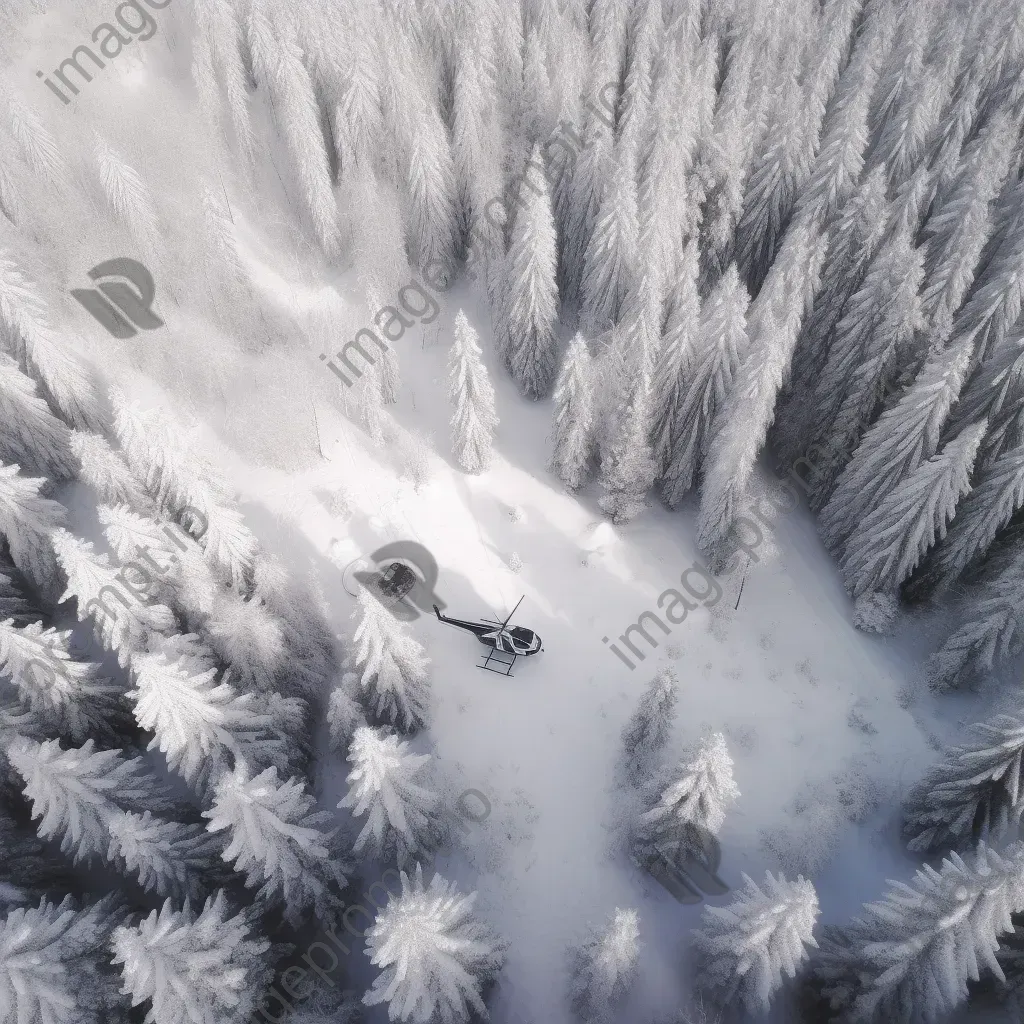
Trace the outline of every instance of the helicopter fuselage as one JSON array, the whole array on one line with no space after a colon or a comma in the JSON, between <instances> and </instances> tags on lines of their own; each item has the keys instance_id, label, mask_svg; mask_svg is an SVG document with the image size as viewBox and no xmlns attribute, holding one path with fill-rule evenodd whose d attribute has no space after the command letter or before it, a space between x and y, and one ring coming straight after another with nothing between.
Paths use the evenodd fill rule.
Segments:
<instances>
[{"instance_id":1,"label":"helicopter fuselage","mask_svg":"<svg viewBox=\"0 0 1024 1024\"><path fill-rule=\"evenodd\" d=\"M541 650L541 638L531 629L519 626L504 626L500 623L478 622L451 618L442 614L435 605L435 613L440 621L474 633L482 644L497 650L523 657L534 654Z\"/></svg>"}]
</instances>

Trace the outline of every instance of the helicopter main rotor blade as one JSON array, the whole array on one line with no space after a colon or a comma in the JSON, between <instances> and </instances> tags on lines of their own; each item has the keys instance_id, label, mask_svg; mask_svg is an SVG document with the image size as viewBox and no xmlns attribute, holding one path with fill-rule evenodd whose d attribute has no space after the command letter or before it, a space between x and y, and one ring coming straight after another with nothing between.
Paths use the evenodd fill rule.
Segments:
<instances>
[{"instance_id":1,"label":"helicopter main rotor blade","mask_svg":"<svg viewBox=\"0 0 1024 1024\"><path fill-rule=\"evenodd\" d=\"M525 597L523 594L519 600L513 610L502 624L503 627L506 626Z\"/></svg>"}]
</instances>

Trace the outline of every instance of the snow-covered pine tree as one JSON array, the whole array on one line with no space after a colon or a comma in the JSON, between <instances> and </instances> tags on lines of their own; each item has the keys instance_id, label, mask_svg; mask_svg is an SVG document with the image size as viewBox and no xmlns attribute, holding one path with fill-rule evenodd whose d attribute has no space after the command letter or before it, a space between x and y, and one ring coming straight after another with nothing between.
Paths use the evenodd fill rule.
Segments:
<instances>
[{"instance_id":1,"label":"snow-covered pine tree","mask_svg":"<svg viewBox=\"0 0 1024 1024\"><path fill-rule=\"evenodd\" d=\"M498 332L504 339L504 357L511 373L525 396L535 399L544 397L548 394L557 366L556 327L558 314L557 263L557 243L550 191L540 144L536 142L524 173L519 196L520 203L513 222L505 264L504 291L499 312L505 321Z\"/></svg>"},{"instance_id":2,"label":"snow-covered pine tree","mask_svg":"<svg viewBox=\"0 0 1024 1024\"><path fill-rule=\"evenodd\" d=\"M925 552L943 535L959 501L970 490L970 475L985 426L980 424L967 429L890 491L873 510L862 519L848 539L841 566L845 585L856 598L873 591L894 592L912 572Z\"/></svg>"},{"instance_id":3,"label":"snow-covered pine tree","mask_svg":"<svg viewBox=\"0 0 1024 1024\"><path fill-rule=\"evenodd\" d=\"M367 818L354 844L354 854L365 854L377 860L396 861L400 868L405 868L410 859L426 859L445 839L445 827L440 815L440 797L430 787L430 754L412 754L407 742L378 729L362 726L354 732L347 758L352 767L347 779L349 790L337 807L350 809L355 818Z\"/></svg>"},{"instance_id":4,"label":"snow-covered pine tree","mask_svg":"<svg viewBox=\"0 0 1024 1024\"><path fill-rule=\"evenodd\" d=\"M21 157L34 174L46 179L50 185L60 188L67 185L68 167L60 145L36 113L17 96L12 94L6 99L7 121Z\"/></svg>"},{"instance_id":5,"label":"snow-covered pine tree","mask_svg":"<svg viewBox=\"0 0 1024 1024\"><path fill-rule=\"evenodd\" d=\"M253 594L243 600L229 590L218 593L205 626L212 648L226 664L231 667L241 689L268 692L277 689L278 679L283 675L287 662L284 626L258 595Z\"/></svg>"},{"instance_id":6,"label":"snow-covered pine tree","mask_svg":"<svg viewBox=\"0 0 1024 1024\"><path fill-rule=\"evenodd\" d=\"M403 162L408 200L409 246L411 262L446 287L455 273L455 259L460 237L456 171L447 131L435 105L419 98L416 102L417 109L403 109L400 116L404 119L403 133L407 141Z\"/></svg>"},{"instance_id":7,"label":"snow-covered pine tree","mask_svg":"<svg viewBox=\"0 0 1024 1024\"><path fill-rule=\"evenodd\" d=\"M736 373L730 393L712 425L698 523L697 545L715 562L719 560L752 475L756 460L774 418L777 396L790 371L791 361L809 294L814 290L824 252L824 238L811 223L801 222L791 226L762 289L748 315L750 346Z\"/></svg>"},{"instance_id":8,"label":"snow-covered pine tree","mask_svg":"<svg viewBox=\"0 0 1024 1024\"><path fill-rule=\"evenodd\" d=\"M327 718L332 749L341 754L346 754L355 731L360 727L366 724L364 714L356 699L359 686L358 676L351 672L346 672L330 694L327 711Z\"/></svg>"},{"instance_id":9,"label":"snow-covered pine tree","mask_svg":"<svg viewBox=\"0 0 1024 1024\"><path fill-rule=\"evenodd\" d=\"M980 587L976 598L965 611L965 620L945 641L929 660L928 668L933 688L942 690L958 685L972 677L976 678L991 670L995 663L1019 652L1024 644L1024 550L1018 550L995 576Z\"/></svg>"},{"instance_id":10,"label":"snow-covered pine tree","mask_svg":"<svg viewBox=\"0 0 1024 1024\"><path fill-rule=\"evenodd\" d=\"M817 894L812 883L801 876L791 883L782 875L775 876L769 870L766 874L763 889L744 873L744 888L724 907L705 907L702 916L702 927L694 932L694 938L699 964L698 985L711 993L718 1003L738 1006L751 1016L767 1012L774 996L784 983L784 977L795 978L808 955L806 946L817 947L812 931L820 913Z\"/></svg>"},{"instance_id":11,"label":"snow-covered pine tree","mask_svg":"<svg viewBox=\"0 0 1024 1024\"><path fill-rule=\"evenodd\" d=\"M124 698L124 688L106 677L98 664L73 660L68 649L71 632L45 628L41 621L19 627L12 618L0 621L0 677L7 676L18 690L23 706L31 710L47 729L77 744L93 736L109 741L127 729L131 716Z\"/></svg>"},{"instance_id":12,"label":"snow-covered pine tree","mask_svg":"<svg viewBox=\"0 0 1024 1024\"><path fill-rule=\"evenodd\" d=\"M150 515L154 509L154 503L120 456L101 435L83 431L73 430L70 439L70 447L79 465L78 479L93 490L99 502L110 506L125 505L141 514Z\"/></svg>"},{"instance_id":13,"label":"snow-covered pine tree","mask_svg":"<svg viewBox=\"0 0 1024 1024\"><path fill-rule=\"evenodd\" d=\"M159 236L159 217L153 195L140 174L104 140L96 136L95 155L98 174L103 193L116 218L146 252L154 252Z\"/></svg>"},{"instance_id":14,"label":"snow-covered pine tree","mask_svg":"<svg viewBox=\"0 0 1024 1024\"><path fill-rule=\"evenodd\" d=\"M454 453L459 463L466 472L476 473L486 469L491 459L494 434L498 421L494 408L494 392L482 361L478 337L461 308L456 316L453 331L453 342L448 364L448 386L449 400L455 409L451 421Z\"/></svg>"},{"instance_id":15,"label":"snow-covered pine tree","mask_svg":"<svg viewBox=\"0 0 1024 1024\"><path fill-rule=\"evenodd\" d=\"M11 1020L52 1024L100 1024L121 1019L125 1008L113 973L109 968L108 940L124 915L118 897L113 895L79 910L69 895L59 905L42 898L37 906L12 909L0 922L0 1005Z\"/></svg>"},{"instance_id":16,"label":"snow-covered pine tree","mask_svg":"<svg viewBox=\"0 0 1024 1024\"><path fill-rule=\"evenodd\" d=\"M586 248L582 285L581 328L592 338L618 324L637 272L639 233L638 206L635 161L629 152L618 154Z\"/></svg>"},{"instance_id":17,"label":"snow-covered pine tree","mask_svg":"<svg viewBox=\"0 0 1024 1024\"><path fill-rule=\"evenodd\" d=\"M4 866L4 879L0 887L0 916L17 906L25 907L52 893L66 893L75 886L76 880L66 860L52 852L51 844L41 842L30 828L23 826L6 812L0 812L0 845Z\"/></svg>"},{"instance_id":18,"label":"snow-covered pine tree","mask_svg":"<svg viewBox=\"0 0 1024 1024\"><path fill-rule=\"evenodd\" d=\"M0 462L0 532L6 539L10 558L18 569L41 593L48 600L58 600L63 578L54 547L54 532L64 523L67 513L63 506L41 494L47 481L43 478L33 478L22 475L16 466L7 466Z\"/></svg>"},{"instance_id":19,"label":"snow-covered pine tree","mask_svg":"<svg viewBox=\"0 0 1024 1024\"><path fill-rule=\"evenodd\" d=\"M364 588L360 593L353 616L359 622L353 637L355 648L354 657L365 702L371 714L382 724L389 724L406 733L415 732L427 724L429 717L429 686L427 676L428 661L420 644L404 630L402 626L378 600Z\"/></svg>"},{"instance_id":20,"label":"snow-covered pine tree","mask_svg":"<svg viewBox=\"0 0 1024 1024\"><path fill-rule=\"evenodd\" d=\"M1019 143L1020 127L1009 115L996 114L985 127L965 158L964 165L946 200L936 203L937 208L928 219L924 229L928 238L927 277L922 296L923 311L931 330L931 342L933 349L947 337L952 329L953 315L963 301L973 280L978 261L991 230L991 203L996 197L1010 169L1010 162Z\"/></svg>"},{"instance_id":21,"label":"snow-covered pine tree","mask_svg":"<svg viewBox=\"0 0 1024 1024\"><path fill-rule=\"evenodd\" d=\"M798 181L806 177L807 149L804 136L808 129L801 107L802 96L798 78L797 53L788 55L785 66L779 69L780 83L776 89L760 151L752 168L744 197L743 212L736 229L737 257L753 295L760 291L779 249Z\"/></svg>"},{"instance_id":22,"label":"snow-covered pine tree","mask_svg":"<svg viewBox=\"0 0 1024 1024\"><path fill-rule=\"evenodd\" d=\"M652 408L654 432L654 456L659 475L663 474L677 446L683 443L686 435L680 433L680 414L686 404L692 382L692 370L696 353L701 301L698 292L698 247L696 238L690 239L679 262L678 275L669 295L664 332L661 337L654 369Z\"/></svg>"},{"instance_id":23,"label":"snow-covered pine tree","mask_svg":"<svg viewBox=\"0 0 1024 1024\"><path fill-rule=\"evenodd\" d=\"M208 830L214 833L227 831L230 841L221 856L247 878L246 886L256 889L256 904L262 907L277 906L289 922L297 926L313 913L322 922L333 921L344 905L341 895L352 867L343 859L333 832L327 830L332 815L314 810L315 802L297 778L281 781L274 766L254 776L241 758L232 772L225 772L217 783L211 808L202 814L209 819Z\"/></svg>"},{"instance_id":24,"label":"snow-covered pine tree","mask_svg":"<svg viewBox=\"0 0 1024 1024\"><path fill-rule=\"evenodd\" d=\"M805 421L812 413L812 404L808 399L808 392L815 387L831 347L831 335L845 312L847 302L860 286L867 268L878 249L889 227L886 199L886 179L880 167L863 177L855 192L837 213L831 224L819 285L803 323L793 358L793 374L780 399L781 405L774 440L782 460L790 464L806 450Z\"/></svg>"},{"instance_id":25,"label":"snow-covered pine tree","mask_svg":"<svg viewBox=\"0 0 1024 1024\"><path fill-rule=\"evenodd\" d=\"M249 5L247 29L257 75L270 92L275 121L285 140L298 181L306 214L322 250L329 255L336 252L340 237L337 205L333 194L331 176L315 89L303 59L295 28L288 18L274 18L265 0L255 0Z\"/></svg>"},{"instance_id":26,"label":"snow-covered pine tree","mask_svg":"<svg viewBox=\"0 0 1024 1024\"><path fill-rule=\"evenodd\" d=\"M749 297L739 278L738 270L733 263L721 277L703 305L691 358L684 402L678 411L676 437L662 480L662 495L671 508L677 507L693 484L707 448L711 425L730 392L734 376L746 351L748 338L746 315Z\"/></svg>"},{"instance_id":27,"label":"snow-covered pine tree","mask_svg":"<svg viewBox=\"0 0 1024 1024\"><path fill-rule=\"evenodd\" d=\"M678 863L691 854L699 858L705 853L695 829L715 835L720 831L728 808L740 795L732 774L732 762L722 733L715 733L706 737L687 753L672 772L667 772L650 787L653 797L651 805L634 823L632 841L634 855L644 866L660 854Z\"/></svg>"},{"instance_id":28,"label":"snow-covered pine tree","mask_svg":"<svg viewBox=\"0 0 1024 1024\"><path fill-rule=\"evenodd\" d=\"M505 945L487 926L472 915L476 894L462 895L454 884L435 873L427 886L423 880L422 866L417 862L414 874L401 873L402 892L380 911L372 928L367 933L368 955L374 966L382 969L362 1001L370 1006L388 1003L391 1019L412 1020L418 1024L436 1020L442 1024L464 1024L472 1019L472 1013L487 1014L481 994L503 967Z\"/></svg>"},{"instance_id":29,"label":"snow-covered pine tree","mask_svg":"<svg viewBox=\"0 0 1024 1024\"><path fill-rule=\"evenodd\" d=\"M907 589L909 594L919 599L930 593L941 594L956 581L972 562L979 561L990 548L997 535L1024 504L1024 443L1005 452L976 475L973 487L959 505L946 535L930 552L921 569L909 583Z\"/></svg>"},{"instance_id":30,"label":"snow-covered pine tree","mask_svg":"<svg viewBox=\"0 0 1024 1024\"><path fill-rule=\"evenodd\" d=\"M151 653L132 655L131 665L135 688L128 694L135 702L135 716L140 726L155 733L150 746L162 751L170 768L201 793L242 757L260 769L272 765L288 766L293 741L286 723L279 722L266 701L253 694L239 694L223 677L217 682L217 669L183 652L173 638L155 647Z\"/></svg>"},{"instance_id":31,"label":"snow-covered pine tree","mask_svg":"<svg viewBox=\"0 0 1024 1024\"><path fill-rule=\"evenodd\" d=\"M115 750L95 751L92 739L80 748L61 749L57 741L36 742L21 736L7 747L7 758L24 781L24 792L32 807L33 818L41 818L38 829L41 839L60 839L61 849L76 862L101 857L124 873L136 877L144 889L177 899L198 898L223 871L220 861L221 843L197 824L184 824L152 813L172 814L176 809L165 786L149 773L142 758L125 758Z\"/></svg>"},{"instance_id":32,"label":"snow-covered pine tree","mask_svg":"<svg viewBox=\"0 0 1024 1024\"><path fill-rule=\"evenodd\" d=\"M57 529L51 536L52 548L67 580L67 587L60 601L75 597L79 622L93 618L95 635L105 650L116 652L121 667L126 667L135 653L146 650L156 639L175 631L176 621L172 611L164 605L142 601L130 583L126 584L124 573L112 567L106 554L96 555L92 544L81 540L63 529Z\"/></svg>"},{"instance_id":33,"label":"snow-covered pine tree","mask_svg":"<svg viewBox=\"0 0 1024 1024\"><path fill-rule=\"evenodd\" d=\"M998 854L982 843L966 861L953 852L938 870L926 865L909 884L898 883L882 902L864 905L864 914L845 927L825 927L819 939L819 950L813 959L814 970L813 987L822 997L823 1011L855 1024L878 1024L915 1019L939 1022L968 1000L968 981L977 980L983 968L1003 979L995 955L1000 938L1013 930L1011 915L1024 909L1024 844L1017 843Z\"/></svg>"},{"instance_id":34,"label":"snow-covered pine tree","mask_svg":"<svg viewBox=\"0 0 1024 1024\"><path fill-rule=\"evenodd\" d=\"M549 467L570 490L576 491L585 484L590 474L596 452L595 425L594 367L587 343L581 332L577 332L567 348L554 391L554 408L552 420L553 449Z\"/></svg>"},{"instance_id":35,"label":"snow-covered pine tree","mask_svg":"<svg viewBox=\"0 0 1024 1024\"><path fill-rule=\"evenodd\" d=\"M653 768L655 759L665 745L673 722L676 716L676 705L678 698L678 678L672 668L666 668L657 673L641 697L637 707L624 727L622 734L622 752L620 760L625 778L634 785L641 785Z\"/></svg>"},{"instance_id":36,"label":"snow-covered pine tree","mask_svg":"<svg viewBox=\"0 0 1024 1024\"><path fill-rule=\"evenodd\" d=\"M64 480L73 478L79 469L70 445L70 432L65 424L54 416L45 402L36 394L36 384L19 370L14 360L0 353L0 461L18 465L26 472L38 476Z\"/></svg>"},{"instance_id":37,"label":"snow-covered pine tree","mask_svg":"<svg viewBox=\"0 0 1024 1024\"><path fill-rule=\"evenodd\" d=\"M150 1003L146 1019L153 1024L182 1024L186 1021L241 1024L252 1019L262 1003L261 996L272 975L266 957L271 944L256 933L251 913L246 911L233 915L223 891L207 899L198 915L187 904L177 912L169 899L137 924L124 924L113 931L110 941L114 965L121 965L122 991L130 996L132 1006Z\"/></svg>"},{"instance_id":38,"label":"snow-covered pine tree","mask_svg":"<svg viewBox=\"0 0 1024 1024\"><path fill-rule=\"evenodd\" d=\"M923 279L923 248L912 246L906 232L897 232L887 241L869 264L862 286L847 300L846 308L832 336L829 354L815 387L808 396L803 451L828 447L828 455L815 461L814 474L808 482L808 502L815 511L824 505L836 480L858 444L875 411L881 389L891 383L918 330L925 325L920 310L919 292Z\"/></svg>"},{"instance_id":39,"label":"snow-covered pine tree","mask_svg":"<svg viewBox=\"0 0 1024 1024\"><path fill-rule=\"evenodd\" d=\"M613 146L613 129L607 124L608 117L597 109L599 101L592 96L584 117L581 136L577 135L579 153L572 174L560 250L559 282L563 305L575 305L583 301L583 285L588 253L606 187L609 166L614 166ZM598 81L597 88L606 84Z\"/></svg>"},{"instance_id":40,"label":"snow-covered pine tree","mask_svg":"<svg viewBox=\"0 0 1024 1024\"><path fill-rule=\"evenodd\" d=\"M942 761L932 766L907 797L904 804L903 833L912 851L925 852L968 849L977 840L994 843L1013 833L1024 813L1024 721L1011 715L999 714L988 721L976 724L973 729L978 738L972 744L956 746L947 751Z\"/></svg>"},{"instance_id":41,"label":"snow-covered pine tree","mask_svg":"<svg viewBox=\"0 0 1024 1024\"><path fill-rule=\"evenodd\" d=\"M173 517L197 538L211 564L227 575L235 589L244 595L248 594L259 546L255 537L245 524L241 513L229 503L210 469L198 458L199 441L190 438L168 418L154 410L141 411L137 403L130 403L118 389L111 389L111 401L116 411L114 427L120 447L132 470L154 497L163 511Z\"/></svg>"},{"instance_id":42,"label":"snow-covered pine tree","mask_svg":"<svg viewBox=\"0 0 1024 1024\"><path fill-rule=\"evenodd\" d=\"M0 545L0 621L11 621L15 625L21 627L39 620L39 612L29 600L27 590L19 572L8 557L3 545Z\"/></svg>"},{"instance_id":43,"label":"snow-covered pine tree","mask_svg":"<svg viewBox=\"0 0 1024 1024\"><path fill-rule=\"evenodd\" d=\"M47 306L33 283L26 279L12 255L7 250L0 249L0 345L19 365L42 386L44 397L69 426L85 430L102 431L105 419L92 375L77 359L62 336L51 325Z\"/></svg>"},{"instance_id":44,"label":"snow-covered pine tree","mask_svg":"<svg viewBox=\"0 0 1024 1024\"><path fill-rule=\"evenodd\" d=\"M570 950L570 993L574 1011L587 1022L608 1022L627 994L637 977L641 945L639 938L639 914L636 910L617 908L602 929L593 929L583 943Z\"/></svg>"},{"instance_id":45,"label":"snow-covered pine tree","mask_svg":"<svg viewBox=\"0 0 1024 1024\"><path fill-rule=\"evenodd\" d=\"M947 349L937 352L921 369L910 388L895 405L885 411L866 433L860 445L840 476L829 500L822 510L819 521L823 538L834 552L838 551L860 523L894 488L905 480L924 462L931 458L938 448L941 428L964 383L973 349L973 339L969 335L956 341Z\"/></svg>"},{"instance_id":46,"label":"snow-covered pine tree","mask_svg":"<svg viewBox=\"0 0 1024 1024\"><path fill-rule=\"evenodd\" d=\"M646 496L655 481L656 467L650 439L651 417L651 377L649 367L633 370L632 379L626 381L625 403L612 428L606 449L601 456L600 481L603 493L599 501L600 508L618 524L630 522L646 507Z\"/></svg>"}]
</instances>

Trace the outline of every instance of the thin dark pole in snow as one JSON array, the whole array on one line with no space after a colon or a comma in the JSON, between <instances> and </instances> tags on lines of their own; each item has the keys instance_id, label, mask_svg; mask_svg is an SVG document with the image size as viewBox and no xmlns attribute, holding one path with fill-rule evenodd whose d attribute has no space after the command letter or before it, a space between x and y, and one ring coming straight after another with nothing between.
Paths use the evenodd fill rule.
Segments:
<instances>
[{"instance_id":1,"label":"thin dark pole in snow","mask_svg":"<svg viewBox=\"0 0 1024 1024\"><path fill-rule=\"evenodd\" d=\"M749 568L750 560L749 555L745 565L740 588L734 610L738 609L742 595Z\"/></svg>"}]
</instances>

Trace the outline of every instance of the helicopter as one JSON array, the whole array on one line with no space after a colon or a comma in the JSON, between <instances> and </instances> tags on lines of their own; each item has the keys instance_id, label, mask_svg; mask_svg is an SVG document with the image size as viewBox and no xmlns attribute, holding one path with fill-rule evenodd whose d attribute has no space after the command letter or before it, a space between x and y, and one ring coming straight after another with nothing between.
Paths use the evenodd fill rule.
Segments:
<instances>
[{"instance_id":1,"label":"helicopter","mask_svg":"<svg viewBox=\"0 0 1024 1024\"><path fill-rule=\"evenodd\" d=\"M540 636L532 630L521 626L508 627L509 622L524 598L524 594L504 622L486 619L476 622L452 618L443 615L437 605L432 606L439 621L473 632L482 644L491 648L484 662L476 667L509 676L517 658L533 655L543 650ZM503 668L491 668L492 661ZM500 655L511 656L509 661Z\"/></svg>"}]
</instances>

